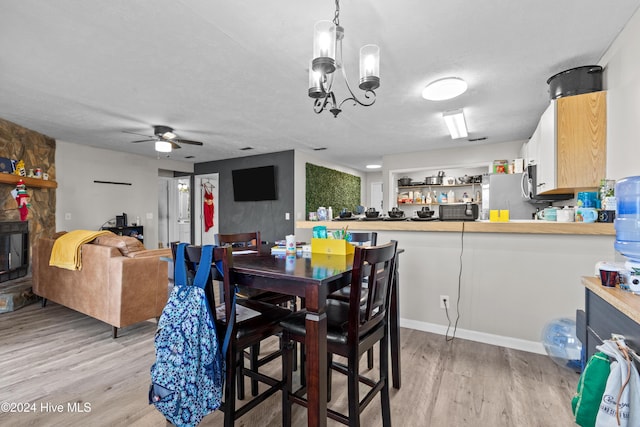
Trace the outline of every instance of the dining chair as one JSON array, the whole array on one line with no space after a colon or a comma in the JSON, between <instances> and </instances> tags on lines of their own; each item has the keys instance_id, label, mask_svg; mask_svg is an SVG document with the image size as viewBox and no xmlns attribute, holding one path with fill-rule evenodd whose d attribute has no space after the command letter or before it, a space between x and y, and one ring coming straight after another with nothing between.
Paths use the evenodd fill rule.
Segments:
<instances>
[{"instance_id":1,"label":"dining chair","mask_svg":"<svg viewBox=\"0 0 640 427\"><path fill-rule=\"evenodd\" d=\"M252 232L232 233L217 233L214 237L216 245L220 246L227 245L231 245L233 252L251 250L260 252L261 240L259 231ZM240 289L240 295L246 298L276 305L290 307L294 312L297 308L296 297L291 296L269 291L263 291L244 287ZM270 362L281 355L281 350L277 350L266 355L260 359L260 344L259 342L250 348L246 356L249 358L250 370L256 370L260 367ZM258 381L251 379L251 392L252 396L258 395ZM244 399L244 381L240 380L238 386L238 394L240 399Z\"/></svg>"},{"instance_id":2,"label":"dining chair","mask_svg":"<svg viewBox=\"0 0 640 427\"><path fill-rule=\"evenodd\" d=\"M326 313L327 320L328 384L328 400L330 400L331 371L335 370L347 375L348 391L348 415L342 414L332 409L327 408L327 417L350 426L360 426L360 415L379 391L381 400L383 426L390 427L391 423L389 392L389 338L387 326L392 282L394 272L397 249L397 241L392 241L387 244L369 247L356 247L355 251L350 285L351 289L348 302L332 299L327 300ZM294 392L292 378L292 341L304 343L306 335L305 322L306 310L301 310L290 315L281 322L284 332L285 345L283 361L283 375L287 381L287 393L283 393L283 426L291 426L291 407L293 403L306 406L305 386ZM377 343L379 343L380 355L379 372L376 379L362 375L359 370L359 361L362 355ZM371 388L360 401L359 386L361 382ZM363 282L366 278L368 282L367 301L362 305ZM333 355L339 355L347 358L347 365L333 361Z\"/></svg>"},{"instance_id":3,"label":"dining chair","mask_svg":"<svg viewBox=\"0 0 640 427\"><path fill-rule=\"evenodd\" d=\"M279 323L290 314L290 310L279 306L250 299L227 297L235 293L235 283L233 271L233 259L231 245L214 247L213 261L217 265L212 268L205 291L213 314L215 312L217 334L221 344L225 338L230 319L235 319L231 324L230 338L227 350L224 356L226 369L224 394L221 409L224 413L224 427L232 427L236 420L279 391L286 393L286 378L283 371L281 380L271 377L251 368L241 367L245 350L266 339L281 333L282 329ZM236 388L238 376L245 375L256 381L267 385L266 389L239 408L236 407ZM195 269L200 259L202 247L190 245L186 247L187 264L189 269ZM224 302L216 301L213 282L214 277L223 283Z\"/></svg>"},{"instance_id":4,"label":"dining chair","mask_svg":"<svg viewBox=\"0 0 640 427\"><path fill-rule=\"evenodd\" d=\"M372 246L376 246L377 242L377 232L350 232L351 238L350 242L358 245L359 246L365 245ZM344 301L348 301L350 293L350 287L348 286L329 294L328 298ZM368 369L373 369L374 361L373 347L367 353L367 365ZM367 296L366 289L366 276L365 281L361 298L361 303L365 305Z\"/></svg>"}]
</instances>

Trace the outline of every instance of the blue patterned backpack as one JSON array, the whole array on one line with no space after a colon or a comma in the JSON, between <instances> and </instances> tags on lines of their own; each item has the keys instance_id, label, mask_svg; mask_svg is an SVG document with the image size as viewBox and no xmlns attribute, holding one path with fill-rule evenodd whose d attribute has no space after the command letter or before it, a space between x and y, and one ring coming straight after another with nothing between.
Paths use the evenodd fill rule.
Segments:
<instances>
[{"instance_id":1,"label":"blue patterned backpack","mask_svg":"<svg viewBox=\"0 0 640 427\"><path fill-rule=\"evenodd\" d=\"M151 384L149 392L149 403L154 405L174 426L195 426L208 414L216 410L221 404L224 380L224 363L216 332L214 318L204 291L210 272L213 249L211 245L203 246L200 262L192 285L187 283L184 254L187 243L180 243L177 248L174 280L175 285L160 318L155 338L156 361L151 368Z\"/></svg>"}]
</instances>

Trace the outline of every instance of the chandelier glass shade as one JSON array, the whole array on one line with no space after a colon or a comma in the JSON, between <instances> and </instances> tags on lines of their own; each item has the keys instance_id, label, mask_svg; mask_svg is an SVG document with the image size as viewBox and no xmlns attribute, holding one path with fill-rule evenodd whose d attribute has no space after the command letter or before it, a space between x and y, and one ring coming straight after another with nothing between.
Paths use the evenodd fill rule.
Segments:
<instances>
[{"instance_id":1,"label":"chandelier glass shade","mask_svg":"<svg viewBox=\"0 0 640 427\"><path fill-rule=\"evenodd\" d=\"M374 104L376 96L374 90L380 86L379 68L380 58L379 46L371 44L363 46L360 50L360 73L359 88L364 91L364 100L358 99L349 85L342 59L342 41L344 37L344 28L339 25L339 0L336 0L336 9L334 21L320 21L315 24L314 29L313 57L309 69L309 85L308 96L314 99L314 111L318 114L327 109L336 117L341 111L342 104L348 101L352 101L354 105L370 106ZM338 103L332 88L336 69L340 69L350 96Z\"/></svg>"}]
</instances>

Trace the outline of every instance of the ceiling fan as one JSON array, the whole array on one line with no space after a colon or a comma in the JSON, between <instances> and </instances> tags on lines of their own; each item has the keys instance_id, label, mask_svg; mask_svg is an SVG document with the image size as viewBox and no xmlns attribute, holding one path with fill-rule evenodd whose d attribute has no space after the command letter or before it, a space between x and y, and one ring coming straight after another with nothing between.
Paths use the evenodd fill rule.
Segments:
<instances>
[{"instance_id":1,"label":"ceiling fan","mask_svg":"<svg viewBox=\"0 0 640 427\"><path fill-rule=\"evenodd\" d=\"M127 131L122 132L146 137L147 139L131 141L133 143L137 143L155 141L155 150L161 152L171 152L172 149L178 149L182 147L178 144L184 144L202 146L203 142L179 138L172 127L161 125L153 126L154 132L153 136L144 135Z\"/></svg>"}]
</instances>

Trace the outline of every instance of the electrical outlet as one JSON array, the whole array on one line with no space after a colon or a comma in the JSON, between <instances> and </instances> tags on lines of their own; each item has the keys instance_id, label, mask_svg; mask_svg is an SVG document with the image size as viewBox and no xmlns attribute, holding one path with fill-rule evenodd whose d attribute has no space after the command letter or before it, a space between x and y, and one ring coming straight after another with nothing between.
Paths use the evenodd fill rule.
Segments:
<instances>
[{"instance_id":1,"label":"electrical outlet","mask_svg":"<svg viewBox=\"0 0 640 427\"><path fill-rule=\"evenodd\" d=\"M440 308L443 309L449 309L450 307L450 300L448 295L440 295Z\"/></svg>"},{"instance_id":2,"label":"electrical outlet","mask_svg":"<svg viewBox=\"0 0 640 427\"><path fill-rule=\"evenodd\" d=\"M290 220L290 213L288 212L286 213L285 214L285 220Z\"/></svg>"}]
</instances>

